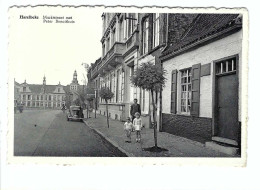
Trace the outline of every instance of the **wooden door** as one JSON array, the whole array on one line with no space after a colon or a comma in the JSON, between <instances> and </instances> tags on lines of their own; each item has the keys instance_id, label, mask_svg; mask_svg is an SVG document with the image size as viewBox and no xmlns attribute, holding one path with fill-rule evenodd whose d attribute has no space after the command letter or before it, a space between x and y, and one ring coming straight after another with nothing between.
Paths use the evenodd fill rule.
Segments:
<instances>
[{"instance_id":1,"label":"wooden door","mask_svg":"<svg viewBox=\"0 0 260 190\"><path fill-rule=\"evenodd\" d=\"M238 142L239 131L238 112L238 80L236 68L236 64L235 59L230 59L232 60L226 61L221 63L222 65L220 69L221 71L216 76L216 118L217 136L220 137L229 139L234 140ZM229 63L233 63L230 66L230 70L229 67ZM226 64L224 67L223 63Z\"/></svg>"}]
</instances>

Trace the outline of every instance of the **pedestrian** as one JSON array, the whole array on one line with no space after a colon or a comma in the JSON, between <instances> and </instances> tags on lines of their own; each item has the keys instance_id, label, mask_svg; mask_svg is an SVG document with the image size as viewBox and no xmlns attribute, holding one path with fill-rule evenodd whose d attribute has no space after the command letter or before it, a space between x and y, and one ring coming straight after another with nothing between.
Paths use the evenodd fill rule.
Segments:
<instances>
[{"instance_id":1,"label":"pedestrian","mask_svg":"<svg viewBox=\"0 0 260 190\"><path fill-rule=\"evenodd\" d=\"M133 126L134 126L136 133L136 142L140 142L141 140L141 133L142 123L142 119L140 117L140 113L138 112L135 113L135 118L133 122Z\"/></svg>"},{"instance_id":2,"label":"pedestrian","mask_svg":"<svg viewBox=\"0 0 260 190\"><path fill-rule=\"evenodd\" d=\"M132 122L131 121L130 117L127 117L127 120L124 125L124 129L126 133L127 140L124 142L131 143L131 133L133 126Z\"/></svg>"},{"instance_id":3,"label":"pedestrian","mask_svg":"<svg viewBox=\"0 0 260 190\"><path fill-rule=\"evenodd\" d=\"M131 117L132 121L132 123L135 118L135 114L137 111L140 115L141 113L141 109L140 104L137 103L137 99L135 97L134 102L135 103L131 105L130 110Z\"/></svg>"}]
</instances>

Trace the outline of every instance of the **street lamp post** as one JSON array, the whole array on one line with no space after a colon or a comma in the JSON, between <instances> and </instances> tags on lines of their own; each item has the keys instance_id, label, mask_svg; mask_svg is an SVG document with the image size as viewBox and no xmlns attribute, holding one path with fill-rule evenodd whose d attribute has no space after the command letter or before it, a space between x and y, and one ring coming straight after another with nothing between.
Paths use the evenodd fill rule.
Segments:
<instances>
[{"instance_id":1,"label":"street lamp post","mask_svg":"<svg viewBox=\"0 0 260 190\"><path fill-rule=\"evenodd\" d=\"M96 115L97 103L97 89L95 87L94 91L95 89L95 117L96 119Z\"/></svg>"}]
</instances>

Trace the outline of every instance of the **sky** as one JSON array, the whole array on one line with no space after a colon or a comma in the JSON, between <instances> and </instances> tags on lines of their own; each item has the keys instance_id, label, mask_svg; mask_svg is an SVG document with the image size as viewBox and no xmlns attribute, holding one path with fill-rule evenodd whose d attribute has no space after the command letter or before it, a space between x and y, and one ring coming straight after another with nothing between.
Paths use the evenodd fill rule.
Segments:
<instances>
[{"instance_id":1,"label":"sky","mask_svg":"<svg viewBox=\"0 0 260 190\"><path fill-rule=\"evenodd\" d=\"M47 84L58 84L59 82L63 85L69 84L72 80L74 70L76 70L78 74L78 79L79 83L83 84L84 76L86 77L86 71L82 63L94 63L101 55L101 50L102 20L101 16L102 12L96 9L84 7L76 8L65 8L59 9L55 7L50 8L44 7L37 7L35 8L13 8L9 10L9 61L13 76L17 82L22 83L26 78L26 82L30 84L42 84L44 74L46 77ZM44 23L43 16L57 16L72 17L72 20L76 23L55 23L55 19L52 23ZM20 19L20 15L29 16L38 16L40 19Z\"/></svg>"}]
</instances>

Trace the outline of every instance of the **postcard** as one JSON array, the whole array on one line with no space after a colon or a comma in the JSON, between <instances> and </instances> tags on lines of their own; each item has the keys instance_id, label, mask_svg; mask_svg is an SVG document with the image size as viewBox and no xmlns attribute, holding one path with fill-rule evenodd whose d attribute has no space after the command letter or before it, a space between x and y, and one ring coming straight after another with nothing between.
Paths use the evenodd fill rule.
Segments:
<instances>
[{"instance_id":1,"label":"postcard","mask_svg":"<svg viewBox=\"0 0 260 190\"><path fill-rule=\"evenodd\" d=\"M179 165L246 166L247 129L248 25L248 13L246 9L185 8L139 7L69 6L56 6L41 5L37 6L13 6L9 8L9 31L8 58L9 62L8 143L8 163L64 164L68 165L89 164Z\"/></svg>"}]
</instances>

